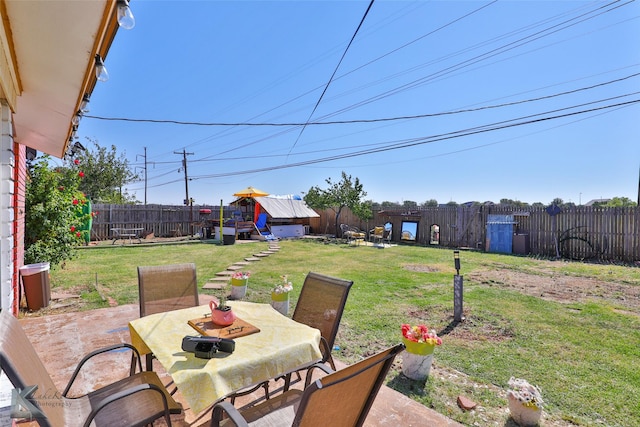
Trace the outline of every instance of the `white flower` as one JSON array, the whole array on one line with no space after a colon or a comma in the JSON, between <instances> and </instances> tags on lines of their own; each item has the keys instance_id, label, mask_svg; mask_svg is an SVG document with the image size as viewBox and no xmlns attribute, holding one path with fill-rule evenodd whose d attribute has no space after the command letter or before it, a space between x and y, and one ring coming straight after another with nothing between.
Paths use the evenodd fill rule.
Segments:
<instances>
[{"instance_id":1,"label":"white flower","mask_svg":"<svg viewBox=\"0 0 640 427\"><path fill-rule=\"evenodd\" d=\"M287 280L287 276L285 275L281 277L283 281L281 284L279 284L274 287L272 292L278 294L289 292L293 290L293 286L291 282Z\"/></svg>"},{"instance_id":2,"label":"white flower","mask_svg":"<svg viewBox=\"0 0 640 427\"><path fill-rule=\"evenodd\" d=\"M540 389L536 386L529 384L526 380L517 378L511 377L508 383L510 389L506 392L509 399L517 400L524 405L536 409L542 408L544 403L542 398Z\"/></svg>"}]
</instances>

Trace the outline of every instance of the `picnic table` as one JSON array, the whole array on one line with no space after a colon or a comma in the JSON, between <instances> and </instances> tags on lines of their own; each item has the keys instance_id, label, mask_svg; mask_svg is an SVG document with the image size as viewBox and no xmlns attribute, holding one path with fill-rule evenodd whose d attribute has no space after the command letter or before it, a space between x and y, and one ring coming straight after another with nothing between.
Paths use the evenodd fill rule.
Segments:
<instances>
[{"instance_id":1,"label":"picnic table","mask_svg":"<svg viewBox=\"0 0 640 427\"><path fill-rule=\"evenodd\" d=\"M128 239L131 244L133 239L137 239L140 244L141 242L141 235L145 228L111 228L112 236L113 240L112 245L118 240L124 240Z\"/></svg>"}]
</instances>

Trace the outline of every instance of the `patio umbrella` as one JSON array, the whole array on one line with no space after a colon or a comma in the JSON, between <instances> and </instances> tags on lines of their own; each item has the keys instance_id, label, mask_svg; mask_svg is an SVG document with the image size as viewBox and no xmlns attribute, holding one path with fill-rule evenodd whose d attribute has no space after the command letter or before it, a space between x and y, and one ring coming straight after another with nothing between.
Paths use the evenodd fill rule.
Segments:
<instances>
[{"instance_id":1,"label":"patio umbrella","mask_svg":"<svg viewBox=\"0 0 640 427\"><path fill-rule=\"evenodd\" d=\"M252 198L255 197L262 197L267 196L270 194L263 191L253 187L250 186L233 194L233 196L240 197Z\"/></svg>"},{"instance_id":2,"label":"patio umbrella","mask_svg":"<svg viewBox=\"0 0 640 427\"><path fill-rule=\"evenodd\" d=\"M233 194L234 196L239 197L251 198L268 196L270 194L251 186L248 187ZM256 222L259 214L259 203L256 202L254 206L254 222Z\"/></svg>"}]
</instances>

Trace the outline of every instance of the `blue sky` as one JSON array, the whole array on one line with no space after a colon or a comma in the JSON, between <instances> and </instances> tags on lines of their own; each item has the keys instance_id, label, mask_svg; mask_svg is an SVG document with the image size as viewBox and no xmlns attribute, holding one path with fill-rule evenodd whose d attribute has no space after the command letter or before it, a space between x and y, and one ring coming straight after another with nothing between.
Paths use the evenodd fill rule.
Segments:
<instances>
[{"instance_id":1,"label":"blue sky","mask_svg":"<svg viewBox=\"0 0 640 427\"><path fill-rule=\"evenodd\" d=\"M92 96L89 113L82 119L78 133L84 145L89 137L103 146L115 145L141 174L147 149L147 203L181 204L185 196L184 174L180 170L183 150L188 153L189 195L199 204L230 203L234 192L250 185L274 194L303 194L315 184L326 189L325 178L339 180L342 171L360 179L369 199L376 201L498 202L501 198L548 203L556 197L576 203L617 196L637 199L640 162L640 6L635 2L539 1L375 1L350 45L370 1L132 1L131 7L137 22L133 30L119 30L105 61L111 79L97 84ZM127 190L144 201L143 181L128 185ZM167 121L200 123L185 126Z\"/></svg>"}]
</instances>

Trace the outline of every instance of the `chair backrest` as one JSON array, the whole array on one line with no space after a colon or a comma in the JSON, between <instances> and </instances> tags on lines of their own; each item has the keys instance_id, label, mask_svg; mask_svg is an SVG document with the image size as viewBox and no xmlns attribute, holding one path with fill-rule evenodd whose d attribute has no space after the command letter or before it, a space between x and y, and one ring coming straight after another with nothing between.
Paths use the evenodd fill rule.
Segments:
<instances>
[{"instance_id":1,"label":"chair backrest","mask_svg":"<svg viewBox=\"0 0 640 427\"><path fill-rule=\"evenodd\" d=\"M36 389L32 396L37 399L49 397L58 401L38 405L36 401L31 402L40 408L46 419L37 418L41 425L50 426L60 426L65 424L64 409L60 403L61 396L50 376L17 319L4 309L0 314L0 368L16 388L24 389L27 387L37 385Z\"/></svg>"},{"instance_id":2,"label":"chair backrest","mask_svg":"<svg viewBox=\"0 0 640 427\"><path fill-rule=\"evenodd\" d=\"M318 419L331 421L327 423L333 427L345 427L362 426L382 384L397 354L404 349L404 345L400 344L317 380L309 385L303 392L293 425L302 427L318 425Z\"/></svg>"},{"instance_id":3,"label":"chair backrest","mask_svg":"<svg viewBox=\"0 0 640 427\"><path fill-rule=\"evenodd\" d=\"M383 238L385 230L383 226L376 226L374 229L374 236L377 238Z\"/></svg>"},{"instance_id":4,"label":"chair backrest","mask_svg":"<svg viewBox=\"0 0 640 427\"><path fill-rule=\"evenodd\" d=\"M333 347L350 288L353 284L353 281L336 278L313 272L309 272L304 281L299 298L296 304L292 318L294 320L320 330L322 337L326 340L329 352ZM331 353L323 355L323 360L327 361Z\"/></svg>"},{"instance_id":5,"label":"chair backrest","mask_svg":"<svg viewBox=\"0 0 640 427\"><path fill-rule=\"evenodd\" d=\"M196 271L195 264L191 263L153 266L141 266L137 267L138 273L140 317L152 314L184 308L199 306Z\"/></svg>"}]
</instances>

